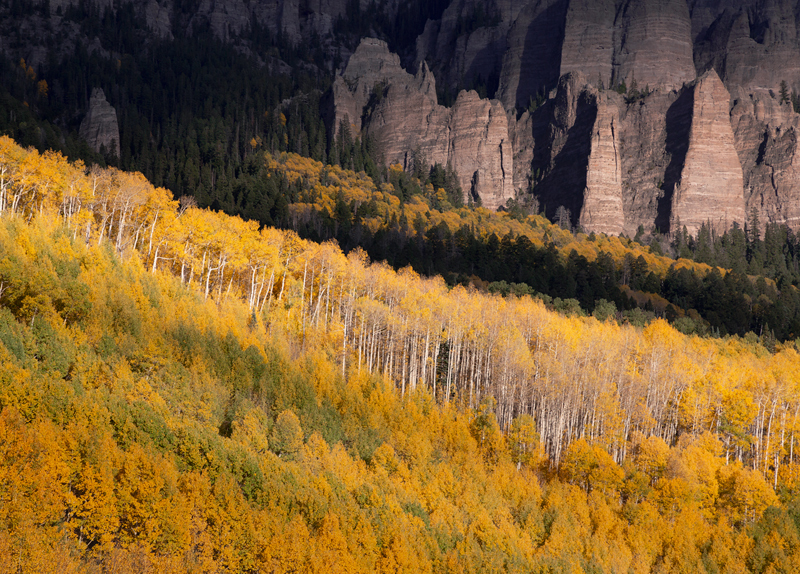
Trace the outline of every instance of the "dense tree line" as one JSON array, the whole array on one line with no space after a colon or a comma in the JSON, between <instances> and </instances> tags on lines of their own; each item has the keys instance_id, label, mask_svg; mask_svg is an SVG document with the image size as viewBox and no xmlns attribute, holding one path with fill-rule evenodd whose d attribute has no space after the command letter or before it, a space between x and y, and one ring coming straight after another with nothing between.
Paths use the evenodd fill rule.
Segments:
<instances>
[{"instance_id":1,"label":"dense tree line","mask_svg":"<svg viewBox=\"0 0 800 574\"><path fill-rule=\"evenodd\" d=\"M800 284L800 237L784 224L771 223L763 224L759 221L757 213L752 211L744 228L736 224L721 235L704 224L695 237L689 236L685 230L674 238L672 247L677 257L685 257L710 265L732 270L737 273L764 277L776 281L779 285Z\"/></svg>"},{"instance_id":2,"label":"dense tree line","mask_svg":"<svg viewBox=\"0 0 800 574\"><path fill-rule=\"evenodd\" d=\"M584 313L594 313L598 304L614 303L614 311L629 320L633 309L640 309L633 316L637 322L656 316L670 319L682 332L715 335L751 333L766 340L792 340L800 336L800 292L790 279L788 261L796 257L783 241L796 241L787 229L772 225L762 241L756 233L750 242L736 226L718 239L718 258L701 258L677 241L678 254L703 264L689 266L687 258L676 261L662 255L659 247L647 248L634 241L618 240L615 246L608 244L609 238L574 233L549 223L543 218L511 213L492 214L484 210L455 209L443 187L436 192L431 181L443 181L432 169L425 183L393 165L380 193L372 180L355 178L347 193L341 181L330 177L322 165L298 159L267 162L272 196L266 203L273 206L284 197L280 219L260 217L262 222L291 228L305 238L320 241L335 239L346 252L361 247L374 260L385 261L397 269L408 266L428 276L440 275L451 285L494 285L500 292L537 293L550 299L575 300ZM777 281L747 274L754 269L752 261L766 261L783 272ZM686 245L703 246L703 231L697 241L685 236ZM731 266L725 272L708 265ZM651 294L656 297L637 296L632 292ZM386 202L387 192L394 200Z\"/></svg>"},{"instance_id":3,"label":"dense tree line","mask_svg":"<svg viewBox=\"0 0 800 574\"><path fill-rule=\"evenodd\" d=\"M190 34L180 33L185 22L176 22L174 41L155 41L130 2L111 10L83 2L64 8L63 20L77 24L88 42L97 37L103 49L120 56L112 59L79 40L73 53L62 55L54 45L43 65L27 74L24 65L4 59L1 64L4 80L0 129L39 149L60 149L73 158L142 172L154 183L168 187L177 196L194 195L200 205L236 212L233 190L247 184L252 173L246 161L257 145L275 152L289 150L324 162L331 150L320 113L320 95L331 82L319 44L311 42L295 46L255 25L246 33L266 58L265 62L215 38L210 29L195 25ZM119 157L101 157L73 141L94 87L101 87L117 112L121 136ZM47 91L38 94L35 79L47 83ZM18 108L26 108L28 113L20 114Z\"/></svg>"},{"instance_id":4,"label":"dense tree line","mask_svg":"<svg viewBox=\"0 0 800 574\"><path fill-rule=\"evenodd\" d=\"M359 171L365 169L378 180L381 161L376 148L349 131L328 142L330 127L324 124L320 101L341 61L317 37L296 45L254 21L233 44L217 40L207 24L189 21L196 9L190 3L176 4L171 40L156 40L132 2L110 8L81 1L58 9L61 18L80 27L80 37L73 53L65 54L52 42L45 63L30 73L49 87L39 94L25 67L3 58L0 67L4 80L0 102L0 130L26 145L63 151L71 158L143 172L149 180L172 191L177 196L192 195L200 204L233 213L242 213L236 196L252 184L253 168L246 160L257 148L275 153L287 151ZM337 38L359 42L363 25L389 41L400 52L411 46L429 18L438 18L448 3L443 1L425 2L401 2L398 18L391 18L373 2L362 11L359 1L348 3L347 14L336 25ZM94 87L101 87L117 112L121 136L119 157L101 157L79 142L77 129ZM49 22L49 7L19 0L11 8L11 16L40 15Z\"/></svg>"}]
</instances>

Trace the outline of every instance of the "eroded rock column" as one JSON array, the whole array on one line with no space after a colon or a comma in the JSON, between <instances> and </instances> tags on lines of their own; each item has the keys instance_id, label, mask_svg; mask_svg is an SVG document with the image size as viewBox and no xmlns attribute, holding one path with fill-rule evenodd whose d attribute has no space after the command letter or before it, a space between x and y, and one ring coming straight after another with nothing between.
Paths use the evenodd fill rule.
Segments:
<instances>
[{"instance_id":1,"label":"eroded rock column","mask_svg":"<svg viewBox=\"0 0 800 574\"><path fill-rule=\"evenodd\" d=\"M729 112L730 95L715 72L711 70L699 78L694 88L694 100L688 148L679 183L673 193L670 225L671 231L679 231L684 225L691 235L696 233L704 222L721 232L729 228L734 222L743 223L745 218L742 169L736 150Z\"/></svg>"}]
</instances>

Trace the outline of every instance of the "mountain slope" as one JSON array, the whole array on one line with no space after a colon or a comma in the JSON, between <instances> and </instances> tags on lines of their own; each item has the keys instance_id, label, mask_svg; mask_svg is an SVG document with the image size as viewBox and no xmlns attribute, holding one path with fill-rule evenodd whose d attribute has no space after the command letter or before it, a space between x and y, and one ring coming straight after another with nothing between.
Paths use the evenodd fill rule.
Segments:
<instances>
[{"instance_id":1,"label":"mountain slope","mask_svg":"<svg viewBox=\"0 0 800 574\"><path fill-rule=\"evenodd\" d=\"M3 74L14 98L29 105L61 135L36 130L9 110L10 130L41 149L75 133L90 109L94 89L101 88L120 119L119 158L106 149L107 162L143 172L179 195L195 195L201 204L236 211L230 197L247 184L248 141L260 138L273 152L290 151L347 167L335 137L346 114L355 139L374 139L371 160L377 165L398 161L410 171L414 160L455 170L464 195L494 208L524 197L553 220L567 209L571 223L587 231L635 234L641 224L647 233L698 234L704 222L723 232L734 223L747 226L754 211L762 223L778 223L795 230L800 220L796 171L800 50L795 2L649 0L481 2L462 0L427 2L172 2L125 3L18 1L2 8L0 32ZM370 36L385 40L383 56L371 50L367 58L386 63L379 74L368 71L357 45Z\"/></svg>"}]
</instances>

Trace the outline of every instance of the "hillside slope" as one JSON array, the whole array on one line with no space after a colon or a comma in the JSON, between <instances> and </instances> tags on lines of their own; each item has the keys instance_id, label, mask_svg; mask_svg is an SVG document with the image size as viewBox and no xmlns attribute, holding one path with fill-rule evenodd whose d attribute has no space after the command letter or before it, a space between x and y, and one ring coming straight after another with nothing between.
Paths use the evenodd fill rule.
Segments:
<instances>
[{"instance_id":1,"label":"hillside slope","mask_svg":"<svg viewBox=\"0 0 800 574\"><path fill-rule=\"evenodd\" d=\"M368 263L359 251L345 257L337 248L192 207L184 210L140 176L111 170L86 172L55 154L40 156L5 141L0 189L0 572L555 572L794 571L800 562L796 442L800 359L792 344L771 353L753 341L686 338L660 320L643 329L554 313L528 297L503 299Z\"/></svg>"}]
</instances>

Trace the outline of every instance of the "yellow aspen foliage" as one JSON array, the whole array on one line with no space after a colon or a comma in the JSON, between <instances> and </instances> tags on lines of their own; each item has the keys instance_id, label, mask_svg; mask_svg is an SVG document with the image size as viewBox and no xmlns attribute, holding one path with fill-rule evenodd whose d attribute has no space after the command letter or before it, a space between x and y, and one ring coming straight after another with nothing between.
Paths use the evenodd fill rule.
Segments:
<instances>
[{"instance_id":1,"label":"yellow aspen foliage","mask_svg":"<svg viewBox=\"0 0 800 574\"><path fill-rule=\"evenodd\" d=\"M709 560L715 564L719 565L720 571L745 574L749 571L747 561L748 556L753 550L753 540L742 531L732 527L724 517L720 517L716 524L712 525L709 537L709 542L705 550ZM779 543L774 548L786 547ZM794 570L789 568L787 572Z\"/></svg>"},{"instance_id":2,"label":"yellow aspen foliage","mask_svg":"<svg viewBox=\"0 0 800 574\"><path fill-rule=\"evenodd\" d=\"M539 438L534 419L529 415L523 414L513 420L509 433L508 440L509 448L513 462L517 465L518 471L523 465L536 464L541 455L540 451Z\"/></svg>"},{"instance_id":3,"label":"yellow aspen foliage","mask_svg":"<svg viewBox=\"0 0 800 574\"><path fill-rule=\"evenodd\" d=\"M341 530L339 518L335 515L329 514L324 517L318 534L314 539L315 549L310 558L309 572L320 573L342 574L363 571L365 571L357 567L357 563L348 548L347 541Z\"/></svg>"},{"instance_id":4,"label":"yellow aspen foliage","mask_svg":"<svg viewBox=\"0 0 800 574\"><path fill-rule=\"evenodd\" d=\"M606 571L618 572L628 571L633 561L633 551L625 543L625 534L624 523L615 511L614 503L610 503L608 498L604 496L597 490L589 494L588 505L592 534L587 543L584 553L588 562L592 563Z\"/></svg>"},{"instance_id":5,"label":"yellow aspen foliage","mask_svg":"<svg viewBox=\"0 0 800 574\"><path fill-rule=\"evenodd\" d=\"M646 437L640 433L636 433L632 439L633 447L632 451L634 464L636 468L648 476L651 485L655 484L666 472L669 455L669 448L665 442L659 437L654 436Z\"/></svg>"},{"instance_id":6,"label":"yellow aspen foliage","mask_svg":"<svg viewBox=\"0 0 800 574\"><path fill-rule=\"evenodd\" d=\"M570 444L560 465L560 474L566 481L579 486L588 492L595 489L606 494L611 494L622 486L623 471L605 450L598 446L592 446L583 439L577 439Z\"/></svg>"},{"instance_id":7,"label":"yellow aspen foliage","mask_svg":"<svg viewBox=\"0 0 800 574\"><path fill-rule=\"evenodd\" d=\"M702 514L695 510L688 509L676 515L665 535L662 553L653 565L653 572L696 572L704 570L701 549L710 542L711 531L708 524L704 522Z\"/></svg>"},{"instance_id":8,"label":"yellow aspen foliage","mask_svg":"<svg viewBox=\"0 0 800 574\"><path fill-rule=\"evenodd\" d=\"M374 451L370 461L370 467L376 471L386 476L390 476L398 472L406 473L405 465L400 461L391 445L384 443Z\"/></svg>"},{"instance_id":9,"label":"yellow aspen foliage","mask_svg":"<svg viewBox=\"0 0 800 574\"><path fill-rule=\"evenodd\" d=\"M719 485L717 479L717 471L724 463L724 459L720 457L721 445L717 438L709 433L705 433L697 437L686 435L679 442L679 446L670 451L665 477L656 483L656 497L665 513L672 514L686 508L697 508L710 515L719 495Z\"/></svg>"},{"instance_id":10,"label":"yellow aspen foliage","mask_svg":"<svg viewBox=\"0 0 800 574\"><path fill-rule=\"evenodd\" d=\"M311 547L311 534L301 517L296 516L287 523L265 537L268 542L259 555L259 560L261 567L264 571L282 574L309 572L312 552Z\"/></svg>"},{"instance_id":11,"label":"yellow aspen foliage","mask_svg":"<svg viewBox=\"0 0 800 574\"><path fill-rule=\"evenodd\" d=\"M375 571L379 574L410 574L422 571L420 564L409 547L406 538L401 532L384 545L377 562Z\"/></svg>"},{"instance_id":12,"label":"yellow aspen foliage","mask_svg":"<svg viewBox=\"0 0 800 574\"><path fill-rule=\"evenodd\" d=\"M497 402L495 398L490 396L482 400L478 407L476 415L471 424L471 431L485 457L489 460L496 462L506 451L505 439L499 427L494 412L496 408Z\"/></svg>"},{"instance_id":13,"label":"yellow aspen foliage","mask_svg":"<svg viewBox=\"0 0 800 574\"><path fill-rule=\"evenodd\" d=\"M608 452L598 445L594 445L593 448L596 462L596 466L592 471L590 478L592 488L597 490L608 496L614 496L620 490L624 476L624 472L616 463Z\"/></svg>"},{"instance_id":14,"label":"yellow aspen foliage","mask_svg":"<svg viewBox=\"0 0 800 574\"><path fill-rule=\"evenodd\" d=\"M573 572L580 572L583 561L583 545L574 543L577 539L583 541L589 538L591 525L585 493L576 486L565 484L552 484L545 497L543 509L546 514L549 525L546 533L546 537L537 550L537 557L545 563L556 565L564 571Z\"/></svg>"},{"instance_id":15,"label":"yellow aspen foliage","mask_svg":"<svg viewBox=\"0 0 800 574\"><path fill-rule=\"evenodd\" d=\"M303 445L303 432L298 417L290 410L285 410L278 415L269 440L270 449L279 456L285 457L290 460L294 458L301 449Z\"/></svg>"},{"instance_id":16,"label":"yellow aspen foliage","mask_svg":"<svg viewBox=\"0 0 800 574\"><path fill-rule=\"evenodd\" d=\"M231 437L244 444L257 453L266 453L269 449L268 431L269 425L268 417L263 410L248 402L241 407L241 416L236 418L231 424Z\"/></svg>"},{"instance_id":17,"label":"yellow aspen foliage","mask_svg":"<svg viewBox=\"0 0 800 574\"><path fill-rule=\"evenodd\" d=\"M654 505L647 501L636 503L628 502L623 509L622 515L627 523L624 528L624 536L625 544L632 550L630 569L637 574L651 572L651 568L657 557L661 553L663 543L662 539L668 528L658 510Z\"/></svg>"},{"instance_id":18,"label":"yellow aspen foliage","mask_svg":"<svg viewBox=\"0 0 800 574\"><path fill-rule=\"evenodd\" d=\"M718 506L732 523L739 523L754 522L763 512L766 508L777 503L778 499L771 487L759 472L744 467L738 462L731 465L720 467L718 471L719 495Z\"/></svg>"},{"instance_id":19,"label":"yellow aspen foliage","mask_svg":"<svg viewBox=\"0 0 800 574\"><path fill-rule=\"evenodd\" d=\"M88 464L84 465L72 487L72 491L75 497L71 520L78 533L79 539L90 545L98 545L98 550L103 551L111 548L120 527L120 518L116 500L113 470L105 461L97 468Z\"/></svg>"}]
</instances>

